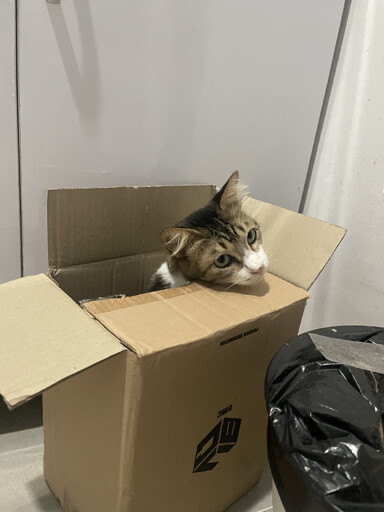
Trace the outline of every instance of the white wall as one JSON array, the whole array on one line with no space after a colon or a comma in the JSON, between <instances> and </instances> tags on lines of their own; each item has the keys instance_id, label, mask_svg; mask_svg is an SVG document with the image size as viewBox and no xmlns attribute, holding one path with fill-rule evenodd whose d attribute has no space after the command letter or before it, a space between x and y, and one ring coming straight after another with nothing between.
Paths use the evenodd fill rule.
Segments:
<instances>
[{"instance_id":1,"label":"white wall","mask_svg":"<svg viewBox=\"0 0 384 512\"><path fill-rule=\"evenodd\" d=\"M19 218L18 171L16 105L15 64L16 39L15 34L15 4L14 0L0 3L0 283L20 277L20 241Z\"/></svg>"},{"instance_id":2,"label":"white wall","mask_svg":"<svg viewBox=\"0 0 384 512\"><path fill-rule=\"evenodd\" d=\"M301 328L302 332L317 327L346 324L384 325L384 66L383 62L384 34L384 2L380 0L361 0L352 3L336 75L305 210L307 214L347 228L348 232L340 247L312 290L313 296L307 307Z\"/></svg>"},{"instance_id":3,"label":"white wall","mask_svg":"<svg viewBox=\"0 0 384 512\"><path fill-rule=\"evenodd\" d=\"M54 5L43 0L19 2L20 100L21 154L25 269L27 274L46 270L46 189L58 187L201 183L223 183L233 169L238 169L254 196L294 209L298 208L333 52L343 5L343 0L239 0L160 0L156 2L145 0L110 1L66 0Z\"/></svg>"}]
</instances>

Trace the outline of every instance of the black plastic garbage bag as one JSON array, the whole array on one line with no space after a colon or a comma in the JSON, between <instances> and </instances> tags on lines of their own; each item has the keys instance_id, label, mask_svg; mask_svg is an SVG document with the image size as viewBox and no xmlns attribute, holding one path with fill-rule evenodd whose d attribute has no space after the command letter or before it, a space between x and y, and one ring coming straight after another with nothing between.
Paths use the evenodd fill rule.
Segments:
<instances>
[{"instance_id":1,"label":"black plastic garbage bag","mask_svg":"<svg viewBox=\"0 0 384 512\"><path fill-rule=\"evenodd\" d=\"M384 433L383 428L384 396L384 378L382 374L327 360L315 346L309 332L291 340L280 349L271 362L266 377L266 401L269 415L268 434L268 456L272 474L282 502L287 512L328 512L332 511L384 512ZM384 329L374 327L344 326L316 330L312 333L329 337L370 344L384 345ZM382 347L369 347L380 352Z\"/></svg>"}]
</instances>

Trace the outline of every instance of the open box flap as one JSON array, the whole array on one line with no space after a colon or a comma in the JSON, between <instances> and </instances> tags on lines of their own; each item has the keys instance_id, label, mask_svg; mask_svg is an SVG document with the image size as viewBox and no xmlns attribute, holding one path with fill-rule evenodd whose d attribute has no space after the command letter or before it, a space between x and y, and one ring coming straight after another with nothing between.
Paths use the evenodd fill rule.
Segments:
<instances>
[{"instance_id":1,"label":"open box flap","mask_svg":"<svg viewBox=\"0 0 384 512\"><path fill-rule=\"evenodd\" d=\"M346 233L345 229L274 205L246 197L243 202L244 208L260 224L263 238L263 245L270 259L269 271L287 281L306 290L310 288L334 252Z\"/></svg>"},{"instance_id":2,"label":"open box flap","mask_svg":"<svg viewBox=\"0 0 384 512\"><path fill-rule=\"evenodd\" d=\"M76 373L125 349L117 339L86 313L74 302L45 274L19 279L0 286L0 308L1 312L0 333L0 392L10 409L24 402L60 381Z\"/></svg>"},{"instance_id":3,"label":"open box flap","mask_svg":"<svg viewBox=\"0 0 384 512\"><path fill-rule=\"evenodd\" d=\"M102 261L163 250L159 235L162 230L175 224L192 211L202 206L211 199L215 191L213 185L190 185L186 186L123 187L101 188L60 189L48 191L48 242L49 264L52 268L65 268L86 263Z\"/></svg>"}]
</instances>

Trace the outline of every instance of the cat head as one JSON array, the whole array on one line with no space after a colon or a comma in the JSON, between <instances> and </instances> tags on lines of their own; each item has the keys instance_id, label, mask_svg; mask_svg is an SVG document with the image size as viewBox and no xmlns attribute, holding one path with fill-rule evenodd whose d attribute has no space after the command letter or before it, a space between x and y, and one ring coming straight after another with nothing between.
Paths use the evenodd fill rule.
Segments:
<instances>
[{"instance_id":1,"label":"cat head","mask_svg":"<svg viewBox=\"0 0 384 512\"><path fill-rule=\"evenodd\" d=\"M173 227L165 230L161 234L161 240L170 252L170 257L178 266L183 275L190 280L198 280L231 285L249 285L254 284L262 278L268 266L268 258L262 246L262 239L259 224L242 210L238 172L236 171L207 205L189 215Z\"/></svg>"}]
</instances>

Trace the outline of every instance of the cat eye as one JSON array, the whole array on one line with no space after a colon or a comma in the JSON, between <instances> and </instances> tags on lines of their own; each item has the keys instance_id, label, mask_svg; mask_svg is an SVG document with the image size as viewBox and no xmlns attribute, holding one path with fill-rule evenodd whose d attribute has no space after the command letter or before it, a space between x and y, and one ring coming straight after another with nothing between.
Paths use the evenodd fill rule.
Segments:
<instances>
[{"instance_id":1,"label":"cat eye","mask_svg":"<svg viewBox=\"0 0 384 512\"><path fill-rule=\"evenodd\" d=\"M248 245L252 245L256 240L257 236L256 230L255 229L251 229L248 233L247 237L247 241Z\"/></svg>"},{"instance_id":2,"label":"cat eye","mask_svg":"<svg viewBox=\"0 0 384 512\"><path fill-rule=\"evenodd\" d=\"M227 254L222 254L215 260L214 264L219 268L224 268L228 266L229 266L232 261L232 257Z\"/></svg>"}]
</instances>

